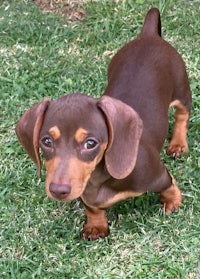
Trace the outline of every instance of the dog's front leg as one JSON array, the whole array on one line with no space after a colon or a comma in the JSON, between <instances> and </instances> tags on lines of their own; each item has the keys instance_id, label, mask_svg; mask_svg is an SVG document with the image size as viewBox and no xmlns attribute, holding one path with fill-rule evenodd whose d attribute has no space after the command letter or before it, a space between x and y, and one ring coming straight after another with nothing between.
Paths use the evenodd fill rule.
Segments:
<instances>
[{"instance_id":1,"label":"dog's front leg","mask_svg":"<svg viewBox=\"0 0 200 279\"><path fill-rule=\"evenodd\" d=\"M85 205L85 210L87 218L87 222L81 232L81 236L83 239L91 241L92 240L96 240L100 238L104 238L108 235L109 231L108 224L106 216L106 210L101 209L97 209L89 208L89 207Z\"/></svg>"}]
</instances>

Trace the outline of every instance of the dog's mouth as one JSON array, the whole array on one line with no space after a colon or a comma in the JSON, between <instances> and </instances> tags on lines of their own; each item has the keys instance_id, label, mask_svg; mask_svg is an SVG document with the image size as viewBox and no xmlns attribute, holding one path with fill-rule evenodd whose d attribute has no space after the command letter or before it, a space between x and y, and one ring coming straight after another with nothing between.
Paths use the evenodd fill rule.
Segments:
<instances>
[{"instance_id":1,"label":"dog's mouth","mask_svg":"<svg viewBox=\"0 0 200 279\"><path fill-rule=\"evenodd\" d=\"M78 198L82 195L85 189L86 185L86 183L82 184L80 183L76 184L76 187L72 186L71 184L65 183L57 183L51 182L50 184L46 182L46 190L47 196L55 200L62 202L69 202Z\"/></svg>"}]
</instances>

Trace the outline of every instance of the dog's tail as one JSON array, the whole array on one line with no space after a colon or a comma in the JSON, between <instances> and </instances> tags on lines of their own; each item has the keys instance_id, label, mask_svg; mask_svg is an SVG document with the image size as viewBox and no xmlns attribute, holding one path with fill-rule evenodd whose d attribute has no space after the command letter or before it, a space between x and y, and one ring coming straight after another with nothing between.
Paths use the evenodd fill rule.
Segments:
<instances>
[{"instance_id":1,"label":"dog's tail","mask_svg":"<svg viewBox=\"0 0 200 279\"><path fill-rule=\"evenodd\" d=\"M159 35L161 38L161 26L160 13L158 9L153 7L153 8L150 9L147 14L141 31L141 35Z\"/></svg>"}]
</instances>

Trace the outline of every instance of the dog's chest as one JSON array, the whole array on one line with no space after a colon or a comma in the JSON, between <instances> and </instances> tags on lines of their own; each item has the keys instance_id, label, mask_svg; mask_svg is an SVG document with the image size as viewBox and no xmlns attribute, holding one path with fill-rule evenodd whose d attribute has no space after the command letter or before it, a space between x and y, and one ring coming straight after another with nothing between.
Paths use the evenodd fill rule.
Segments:
<instances>
[{"instance_id":1,"label":"dog's chest","mask_svg":"<svg viewBox=\"0 0 200 279\"><path fill-rule=\"evenodd\" d=\"M132 197L140 196L142 193L130 190L122 191L117 190L110 187L109 188L109 184L105 183L97 188L89 183L86 189L81 197L84 203L90 207L97 208L103 208L101 209L107 208L113 205L118 202L126 199Z\"/></svg>"}]
</instances>

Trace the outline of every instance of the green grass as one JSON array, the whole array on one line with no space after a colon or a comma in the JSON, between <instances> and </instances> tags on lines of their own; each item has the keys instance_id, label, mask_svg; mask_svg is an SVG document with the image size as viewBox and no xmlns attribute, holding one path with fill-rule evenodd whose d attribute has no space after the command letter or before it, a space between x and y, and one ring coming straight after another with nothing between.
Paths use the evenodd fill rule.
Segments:
<instances>
[{"instance_id":1,"label":"green grass","mask_svg":"<svg viewBox=\"0 0 200 279\"><path fill-rule=\"evenodd\" d=\"M200 132L199 117L200 101L199 94L200 64L199 57L200 35L199 19L200 9L199 0L187 1L156 0L96 1L78 5L85 10L86 15L83 21L72 21L51 13L44 13L30 1L1 1L0 8L0 151L1 156L0 169L0 278L7 279L13 278L70 279L153 278L179 278L196 279L200 278L200 192L199 188L200 148ZM108 210L111 234L108 238L94 242L87 242L79 239L79 232L85 221L84 210L77 200L67 205L47 199L44 188L44 173L41 181L37 176L37 169L19 145L14 132L15 123L26 109L46 96L54 98L72 92L84 92L96 97L100 96L105 87L107 66L113 54L124 44L139 33L146 12L151 5L159 7L162 13L163 36L176 47L186 61L193 97L193 103L188 140L190 147L190 152L187 157L174 161L167 157L163 152L162 157L169 169L176 178L184 196L184 201L180 211L169 216L162 213L156 194L150 193L118 204Z\"/></svg>"}]
</instances>

